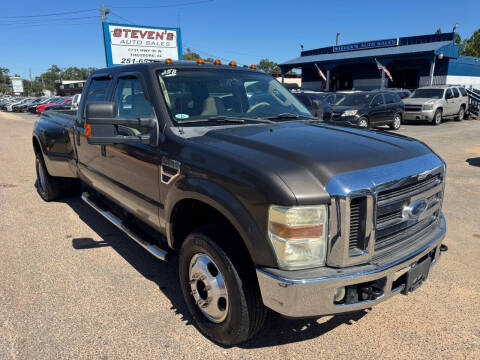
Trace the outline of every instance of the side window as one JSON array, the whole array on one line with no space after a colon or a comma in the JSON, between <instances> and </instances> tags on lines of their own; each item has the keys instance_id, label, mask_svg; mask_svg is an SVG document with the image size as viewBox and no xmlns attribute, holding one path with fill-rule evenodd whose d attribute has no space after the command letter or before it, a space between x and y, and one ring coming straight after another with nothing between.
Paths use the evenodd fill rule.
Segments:
<instances>
[{"instance_id":1,"label":"side window","mask_svg":"<svg viewBox=\"0 0 480 360\"><path fill-rule=\"evenodd\" d=\"M392 104L397 102L397 101L394 95L389 93L385 93L387 94L384 94L386 104Z\"/></svg>"},{"instance_id":2,"label":"side window","mask_svg":"<svg viewBox=\"0 0 480 360\"><path fill-rule=\"evenodd\" d=\"M459 89L462 96L467 96L467 92L465 88L461 87Z\"/></svg>"},{"instance_id":3,"label":"side window","mask_svg":"<svg viewBox=\"0 0 480 360\"><path fill-rule=\"evenodd\" d=\"M455 98L458 98L460 96L459 92L457 88L452 88L453 92Z\"/></svg>"},{"instance_id":4,"label":"side window","mask_svg":"<svg viewBox=\"0 0 480 360\"><path fill-rule=\"evenodd\" d=\"M381 94L377 94L379 95L376 95L373 99L371 104L374 105L378 106L379 105L383 105L384 103L383 96Z\"/></svg>"},{"instance_id":5,"label":"side window","mask_svg":"<svg viewBox=\"0 0 480 360\"><path fill-rule=\"evenodd\" d=\"M335 95L330 95L325 98L325 102L326 102L331 105L333 105L335 102Z\"/></svg>"},{"instance_id":6,"label":"side window","mask_svg":"<svg viewBox=\"0 0 480 360\"><path fill-rule=\"evenodd\" d=\"M452 92L450 88L448 88L445 93L445 99L449 99L453 97L453 96Z\"/></svg>"},{"instance_id":7,"label":"side window","mask_svg":"<svg viewBox=\"0 0 480 360\"><path fill-rule=\"evenodd\" d=\"M83 110L83 118L85 118L86 105L93 102L106 101L107 92L111 82L111 80L106 78L95 78L91 80L86 98L85 103Z\"/></svg>"},{"instance_id":8,"label":"side window","mask_svg":"<svg viewBox=\"0 0 480 360\"><path fill-rule=\"evenodd\" d=\"M121 78L118 80L115 92L114 99L118 109L118 117L127 119L150 118L154 117L153 108L151 104L145 97L144 90L139 80L133 77L126 78ZM123 129L131 135L136 135L148 132L151 129L131 125Z\"/></svg>"}]
</instances>

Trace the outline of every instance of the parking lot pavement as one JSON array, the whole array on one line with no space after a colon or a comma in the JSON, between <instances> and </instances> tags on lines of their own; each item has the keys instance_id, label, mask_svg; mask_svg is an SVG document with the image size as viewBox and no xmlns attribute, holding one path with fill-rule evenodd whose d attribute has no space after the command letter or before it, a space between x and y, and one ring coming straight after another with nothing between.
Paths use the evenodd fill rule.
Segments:
<instances>
[{"instance_id":1,"label":"parking lot pavement","mask_svg":"<svg viewBox=\"0 0 480 360\"><path fill-rule=\"evenodd\" d=\"M447 180L444 210L448 225L446 243L449 249L433 269L427 282L410 296L399 295L368 311L311 319L290 321L272 314L264 328L253 341L227 349L210 342L195 329L185 307L177 281L177 264L164 263L151 256L77 198L48 203L41 200L34 188L35 174L31 140L32 125L37 116L0 113L0 275L0 358L24 359L83 358L125 359L162 358L207 359L229 358L236 359L292 359L427 358L480 359L480 220L480 121L447 122L437 127L422 124L403 126L399 133L421 139L447 161Z\"/></svg>"}]
</instances>

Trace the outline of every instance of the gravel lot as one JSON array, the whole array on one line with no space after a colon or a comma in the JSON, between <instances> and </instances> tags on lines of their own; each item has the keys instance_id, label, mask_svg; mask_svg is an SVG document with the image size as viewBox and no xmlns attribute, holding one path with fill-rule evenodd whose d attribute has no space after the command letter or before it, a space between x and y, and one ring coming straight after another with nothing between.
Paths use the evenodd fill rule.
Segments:
<instances>
[{"instance_id":1,"label":"gravel lot","mask_svg":"<svg viewBox=\"0 0 480 360\"><path fill-rule=\"evenodd\" d=\"M176 264L163 263L151 256L77 198L71 198L51 203L43 202L34 189L35 173L31 139L32 125L38 116L0 113L0 234L2 249L0 253L0 359L100 358L105 359L181 358L196 359L240 358L245 359L321 359L423 358L480 359L480 226L480 121L447 122L438 127L423 124L403 126L399 133L422 139L447 161L447 182L444 209L448 226L446 243L449 247L422 287L408 296L399 295L368 311L309 320L286 320L272 313L263 331L253 341L231 348L220 347L203 337L195 328L184 304L178 284Z\"/></svg>"}]
</instances>

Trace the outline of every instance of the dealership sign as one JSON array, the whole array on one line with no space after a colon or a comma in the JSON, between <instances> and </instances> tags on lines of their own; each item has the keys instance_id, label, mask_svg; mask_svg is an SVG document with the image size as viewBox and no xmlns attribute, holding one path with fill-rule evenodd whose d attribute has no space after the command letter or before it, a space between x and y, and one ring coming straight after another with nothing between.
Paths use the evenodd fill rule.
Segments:
<instances>
[{"instance_id":1,"label":"dealership sign","mask_svg":"<svg viewBox=\"0 0 480 360\"><path fill-rule=\"evenodd\" d=\"M181 35L179 28L172 28L119 24L104 22L103 27L107 65L108 66L158 61L168 58L174 60L178 60L182 59Z\"/></svg>"},{"instance_id":2,"label":"dealership sign","mask_svg":"<svg viewBox=\"0 0 480 360\"><path fill-rule=\"evenodd\" d=\"M387 47L398 46L399 41L398 37L393 39L390 39L371 41L354 43L342 45L333 46L333 52L340 52L349 51L362 50L376 48Z\"/></svg>"},{"instance_id":3,"label":"dealership sign","mask_svg":"<svg viewBox=\"0 0 480 360\"><path fill-rule=\"evenodd\" d=\"M24 89L23 86L23 82L22 78L18 77L10 77L11 82L12 86L12 89L15 94L18 94L23 93Z\"/></svg>"}]
</instances>

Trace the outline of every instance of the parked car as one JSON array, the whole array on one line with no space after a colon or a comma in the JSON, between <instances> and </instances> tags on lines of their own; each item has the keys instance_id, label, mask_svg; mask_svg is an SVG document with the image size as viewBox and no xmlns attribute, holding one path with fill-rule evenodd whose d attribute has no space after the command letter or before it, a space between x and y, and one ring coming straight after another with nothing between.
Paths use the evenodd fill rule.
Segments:
<instances>
[{"instance_id":1,"label":"parked car","mask_svg":"<svg viewBox=\"0 0 480 360\"><path fill-rule=\"evenodd\" d=\"M257 333L267 317L267 308L290 318L302 318L356 311L371 307L397 294L413 292L426 280L432 265L439 263L441 244L446 232L446 224L442 213L445 173L445 163L423 143L414 139L351 127L339 127L313 118L303 104L271 76L259 71L242 67L168 61L105 68L92 72L86 83L78 111L45 111L34 125L32 143L36 159L37 191L46 202L80 191L84 182L83 200L159 260L167 260L176 255L180 285L186 305L201 332L216 342L230 346L247 340ZM376 108L389 93L349 94L351 106L358 104L352 99L379 98ZM254 94L247 95L250 84L257 84ZM382 320L395 322L393 315ZM428 304L422 301L425 311L429 311Z\"/></svg>"},{"instance_id":2,"label":"parked car","mask_svg":"<svg viewBox=\"0 0 480 360\"><path fill-rule=\"evenodd\" d=\"M386 91L368 91L364 92L359 92L348 94L342 99L335 103L330 120L337 124L349 124L367 128L383 125L388 125L393 130L398 130L401 126L403 115L403 103L398 94Z\"/></svg>"},{"instance_id":3,"label":"parked car","mask_svg":"<svg viewBox=\"0 0 480 360\"><path fill-rule=\"evenodd\" d=\"M321 119L327 119L331 116L332 108L330 104L325 101L326 93L309 91L297 91L291 93L304 104L313 116L317 117Z\"/></svg>"},{"instance_id":4,"label":"parked car","mask_svg":"<svg viewBox=\"0 0 480 360\"><path fill-rule=\"evenodd\" d=\"M379 91L381 90L386 91L393 92L399 95L399 96L402 100L410 96L412 92L408 89L398 88L387 88L385 89L381 89L371 90L374 91Z\"/></svg>"},{"instance_id":5,"label":"parked car","mask_svg":"<svg viewBox=\"0 0 480 360\"><path fill-rule=\"evenodd\" d=\"M27 106L36 98L25 98L24 100L20 102L13 105L12 106L12 112L20 112L20 108L22 108Z\"/></svg>"},{"instance_id":6,"label":"parked car","mask_svg":"<svg viewBox=\"0 0 480 360\"><path fill-rule=\"evenodd\" d=\"M347 95L347 93L339 92L336 92L332 93L324 93L326 94L324 100L327 103L331 106L333 106L337 103L342 101Z\"/></svg>"},{"instance_id":7,"label":"parked car","mask_svg":"<svg viewBox=\"0 0 480 360\"><path fill-rule=\"evenodd\" d=\"M35 106L41 103L44 99L45 98L34 98L29 101L25 103L20 105L16 105L14 108L14 111L22 112L26 112L30 106Z\"/></svg>"},{"instance_id":8,"label":"parked car","mask_svg":"<svg viewBox=\"0 0 480 360\"><path fill-rule=\"evenodd\" d=\"M431 122L432 125L438 125L445 119L454 118L459 121L463 120L468 104L468 98L467 93L464 87L454 86L443 85L439 86L434 86L422 87L415 90L409 98L404 99L404 120L425 120Z\"/></svg>"},{"instance_id":9,"label":"parked car","mask_svg":"<svg viewBox=\"0 0 480 360\"><path fill-rule=\"evenodd\" d=\"M6 111L11 112L13 111L13 106L19 104L20 104L27 100L28 99L21 97L19 97L14 100L11 101L7 104L4 107Z\"/></svg>"},{"instance_id":10,"label":"parked car","mask_svg":"<svg viewBox=\"0 0 480 360\"><path fill-rule=\"evenodd\" d=\"M27 107L27 111L32 113L36 113L37 107L37 106L50 103L54 103L60 97L47 97L37 103L32 104Z\"/></svg>"},{"instance_id":11,"label":"parked car","mask_svg":"<svg viewBox=\"0 0 480 360\"><path fill-rule=\"evenodd\" d=\"M44 111L49 110L70 110L72 106L72 102L73 98L71 97L63 100L60 104L50 105L45 107Z\"/></svg>"},{"instance_id":12,"label":"parked car","mask_svg":"<svg viewBox=\"0 0 480 360\"><path fill-rule=\"evenodd\" d=\"M81 99L81 94L75 94L72 99L71 109L74 110L78 109Z\"/></svg>"},{"instance_id":13,"label":"parked car","mask_svg":"<svg viewBox=\"0 0 480 360\"><path fill-rule=\"evenodd\" d=\"M63 104L66 100L66 98L62 97L56 99L52 102L39 105L36 108L36 112L39 116L47 107L54 105L56 105Z\"/></svg>"}]
</instances>

